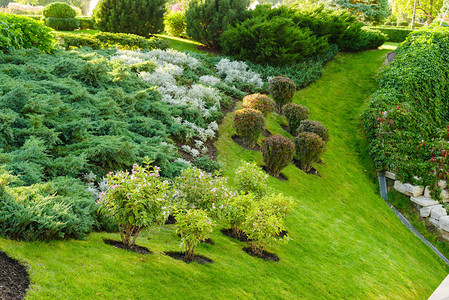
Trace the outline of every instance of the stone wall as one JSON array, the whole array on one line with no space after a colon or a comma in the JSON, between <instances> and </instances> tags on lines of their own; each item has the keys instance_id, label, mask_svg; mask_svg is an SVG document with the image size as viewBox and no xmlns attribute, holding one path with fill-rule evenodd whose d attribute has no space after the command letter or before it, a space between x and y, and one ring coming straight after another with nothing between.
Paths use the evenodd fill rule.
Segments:
<instances>
[{"instance_id":1,"label":"stone wall","mask_svg":"<svg viewBox=\"0 0 449 300\"><path fill-rule=\"evenodd\" d=\"M395 173L389 172L385 172L386 177L394 181L394 189L403 194L410 197L410 199L418 210L421 217L426 219L439 229L443 238L449 241L449 217L446 210L440 202L431 198L429 187L415 186L409 183L403 183L396 179ZM440 181L439 185L442 190L441 197L444 203L449 203L449 193L446 181Z\"/></svg>"}]
</instances>

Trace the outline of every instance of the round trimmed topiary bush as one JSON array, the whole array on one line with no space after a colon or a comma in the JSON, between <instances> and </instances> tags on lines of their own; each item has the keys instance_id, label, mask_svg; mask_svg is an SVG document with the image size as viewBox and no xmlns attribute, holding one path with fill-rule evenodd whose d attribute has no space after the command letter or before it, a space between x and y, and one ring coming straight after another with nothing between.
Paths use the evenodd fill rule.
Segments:
<instances>
[{"instance_id":1,"label":"round trimmed topiary bush","mask_svg":"<svg viewBox=\"0 0 449 300\"><path fill-rule=\"evenodd\" d=\"M295 138L295 143L296 153L295 158L299 164L301 169L306 172L310 171L312 167L313 163L318 162L322 154L326 149L326 143L321 137L316 134L312 132L302 132Z\"/></svg>"},{"instance_id":2,"label":"round trimmed topiary bush","mask_svg":"<svg viewBox=\"0 0 449 300\"><path fill-rule=\"evenodd\" d=\"M243 103L242 107L245 108L249 108L253 109L258 110L266 117L275 110L275 102L266 95L257 93L258 94L252 94L248 95L243 98Z\"/></svg>"},{"instance_id":3,"label":"round trimmed topiary bush","mask_svg":"<svg viewBox=\"0 0 449 300\"><path fill-rule=\"evenodd\" d=\"M266 165L268 173L274 177L278 177L282 170L289 165L292 160L295 153L295 145L291 139L278 135L273 135L262 141L261 149L263 157L263 160Z\"/></svg>"},{"instance_id":4,"label":"round trimmed topiary bush","mask_svg":"<svg viewBox=\"0 0 449 300\"><path fill-rule=\"evenodd\" d=\"M128 33L135 34L146 37L163 31L164 27L163 18L165 11L165 0L100 0L94 10L92 16L99 30L116 33Z\"/></svg>"},{"instance_id":5,"label":"round trimmed topiary bush","mask_svg":"<svg viewBox=\"0 0 449 300\"><path fill-rule=\"evenodd\" d=\"M290 78L278 76L271 79L269 83L269 90L270 94L275 102L279 113L281 111L282 107L287 104L292 102L292 100L296 91L296 85Z\"/></svg>"},{"instance_id":6,"label":"round trimmed topiary bush","mask_svg":"<svg viewBox=\"0 0 449 300\"><path fill-rule=\"evenodd\" d=\"M245 144L249 147L254 147L266 123L266 120L263 115L260 111L248 108L243 108L245 109L238 110L234 112L234 120L233 124L234 128L239 136L243 138Z\"/></svg>"},{"instance_id":7,"label":"round trimmed topiary bush","mask_svg":"<svg viewBox=\"0 0 449 300\"><path fill-rule=\"evenodd\" d=\"M317 121L306 120L302 120L300 124L296 131L296 135L297 135L302 132L312 132L318 135L326 142L329 140L329 136L327 128L325 128L323 124Z\"/></svg>"},{"instance_id":8,"label":"round trimmed topiary bush","mask_svg":"<svg viewBox=\"0 0 449 300\"><path fill-rule=\"evenodd\" d=\"M289 128L291 133L295 133L296 129L300 126L301 121L308 119L309 115L309 110L304 106L293 103L290 103L283 106L282 111L288 123Z\"/></svg>"},{"instance_id":9,"label":"round trimmed topiary bush","mask_svg":"<svg viewBox=\"0 0 449 300\"><path fill-rule=\"evenodd\" d=\"M75 10L71 6L66 3L59 2L55 2L48 5L44 8L43 13L45 20L45 25L56 30L68 31L72 31L78 28L80 24L78 19L75 18L76 14L77 14Z\"/></svg>"}]
</instances>

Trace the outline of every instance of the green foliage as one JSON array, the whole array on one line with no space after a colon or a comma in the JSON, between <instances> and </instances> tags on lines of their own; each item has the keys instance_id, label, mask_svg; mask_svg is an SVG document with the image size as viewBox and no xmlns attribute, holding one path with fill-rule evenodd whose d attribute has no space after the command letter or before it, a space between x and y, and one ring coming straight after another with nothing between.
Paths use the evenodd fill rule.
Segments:
<instances>
[{"instance_id":1,"label":"green foliage","mask_svg":"<svg viewBox=\"0 0 449 300\"><path fill-rule=\"evenodd\" d=\"M344 9L348 11L352 14L356 16L361 22L368 23L379 23L383 21L389 14L389 4L388 0L358 0L354 1L346 0L330 0L331 6L335 7L338 9Z\"/></svg>"},{"instance_id":2,"label":"green foliage","mask_svg":"<svg viewBox=\"0 0 449 300\"><path fill-rule=\"evenodd\" d=\"M234 112L234 120L233 125L238 135L242 137L246 145L250 147L254 147L259 137L263 130L266 123L266 120L263 115L260 111L248 108L243 108L245 109L238 110Z\"/></svg>"},{"instance_id":3,"label":"green foliage","mask_svg":"<svg viewBox=\"0 0 449 300\"><path fill-rule=\"evenodd\" d=\"M91 17L79 17L75 18L79 21L79 28L82 30L91 30L96 29L95 23Z\"/></svg>"},{"instance_id":4,"label":"green foliage","mask_svg":"<svg viewBox=\"0 0 449 300\"><path fill-rule=\"evenodd\" d=\"M193 162L196 167L205 171L209 173L214 173L221 170L221 166L220 163L211 159L207 156L201 156L196 158L195 158L194 162Z\"/></svg>"},{"instance_id":5,"label":"green foliage","mask_svg":"<svg viewBox=\"0 0 449 300\"><path fill-rule=\"evenodd\" d=\"M253 206L248 213L242 226L243 230L251 241L252 251L255 255L262 256L265 247L276 243L285 242L289 240L288 236L286 235L281 236L280 233L285 230L284 220L279 212L282 210L278 210L280 202L276 201L276 206L271 203L272 195L268 195L260 200L258 204Z\"/></svg>"},{"instance_id":6,"label":"green foliage","mask_svg":"<svg viewBox=\"0 0 449 300\"><path fill-rule=\"evenodd\" d=\"M301 132L295 139L296 154L295 158L299 164L301 169L305 172L309 172L313 166L313 162L314 163L318 162L322 154L326 149L326 143L321 137L316 134L312 132Z\"/></svg>"},{"instance_id":7,"label":"green foliage","mask_svg":"<svg viewBox=\"0 0 449 300\"><path fill-rule=\"evenodd\" d=\"M365 130L371 143L371 153L378 169L383 170L389 169L396 172L398 179L405 182L415 182L414 176L423 178L419 184L432 185L439 181L439 172L431 161L433 156L438 159L445 147L441 147L447 137L447 124L449 108L449 100L448 76L446 67L449 62L449 34L446 29L437 27L423 29L412 33L396 50L397 55L394 61L381 72L378 78L379 88L372 96L363 114Z\"/></svg>"},{"instance_id":8,"label":"green foliage","mask_svg":"<svg viewBox=\"0 0 449 300\"><path fill-rule=\"evenodd\" d=\"M269 137L262 141L261 147L261 151L263 156L263 160L267 168L267 172L274 177L278 177L280 173L283 169L289 165L292 160L295 153L295 144L288 138L278 135L274 135Z\"/></svg>"},{"instance_id":9,"label":"green foliage","mask_svg":"<svg viewBox=\"0 0 449 300\"><path fill-rule=\"evenodd\" d=\"M279 16L266 17L256 15L255 17L249 18L243 22L235 25L224 32L221 38L221 45L224 53L240 60L250 60L256 63L266 63L272 65L282 65L302 61L309 57L323 53L328 50L327 37L316 37L310 29L297 27L292 19Z\"/></svg>"},{"instance_id":10,"label":"green foliage","mask_svg":"<svg viewBox=\"0 0 449 300\"><path fill-rule=\"evenodd\" d=\"M260 198L269 192L268 185L267 187L268 176L263 170L254 163L251 163L242 161L239 167L235 170L234 183L239 193L248 194L253 194L257 197Z\"/></svg>"},{"instance_id":11,"label":"green foliage","mask_svg":"<svg viewBox=\"0 0 449 300\"><path fill-rule=\"evenodd\" d=\"M256 201L255 194L249 193L247 194L243 194L232 197L226 199L222 213L225 220L231 227L233 235L240 238L243 234L242 226L246 219L248 213L252 208Z\"/></svg>"},{"instance_id":12,"label":"green foliage","mask_svg":"<svg viewBox=\"0 0 449 300\"><path fill-rule=\"evenodd\" d=\"M51 34L51 30L38 22L25 17L6 14L0 14L0 52L5 52L11 49L27 49L35 47L42 51L49 53L53 48L53 40Z\"/></svg>"},{"instance_id":13,"label":"green foliage","mask_svg":"<svg viewBox=\"0 0 449 300\"><path fill-rule=\"evenodd\" d=\"M65 3L59 2L55 2L46 6L43 11L43 16L47 18L75 18L76 14L76 11L69 5Z\"/></svg>"},{"instance_id":14,"label":"green foliage","mask_svg":"<svg viewBox=\"0 0 449 300\"><path fill-rule=\"evenodd\" d=\"M244 108L248 108L260 111L264 116L265 117L266 117L271 113L273 112L275 108L275 104L273 100L272 100L266 95L261 94L257 93L258 94L251 94L244 97L242 107Z\"/></svg>"},{"instance_id":15,"label":"green foliage","mask_svg":"<svg viewBox=\"0 0 449 300\"><path fill-rule=\"evenodd\" d=\"M294 82L290 79L285 77L278 76L271 79L269 83L269 92L276 104L278 112L281 112L283 106L287 104L292 102L293 97L296 91L296 86Z\"/></svg>"},{"instance_id":16,"label":"green foliage","mask_svg":"<svg viewBox=\"0 0 449 300\"><path fill-rule=\"evenodd\" d=\"M185 12L180 10L178 11L172 11L166 14L165 13L164 20L165 30L169 35L177 37L181 36L181 34L185 32L186 29Z\"/></svg>"},{"instance_id":17,"label":"green foliage","mask_svg":"<svg viewBox=\"0 0 449 300\"><path fill-rule=\"evenodd\" d=\"M99 30L116 33L128 33L135 34L146 37L163 31L164 27L163 20L163 16L165 12L165 0L100 0L94 10L92 17L96 24Z\"/></svg>"},{"instance_id":18,"label":"green foliage","mask_svg":"<svg viewBox=\"0 0 449 300\"><path fill-rule=\"evenodd\" d=\"M177 233L180 234L182 243L181 244L185 251L185 256L187 260L192 260L194 257L194 251L195 247L207 238L212 232L215 225L213 220L211 220L207 213L203 210L197 209L190 209L185 211L180 211L176 214L177 226Z\"/></svg>"},{"instance_id":19,"label":"green foliage","mask_svg":"<svg viewBox=\"0 0 449 300\"><path fill-rule=\"evenodd\" d=\"M309 110L304 106L293 103L285 104L282 108L282 112L284 115L288 123L289 129L291 133L294 133L301 123L304 120L308 119L309 115Z\"/></svg>"},{"instance_id":20,"label":"green foliage","mask_svg":"<svg viewBox=\"0 0 449 300\"><path fill-rule=\"evenodd\" d=\"M65 31L72 31L79 28L80 27L80 23L78 19L74 18L59 18L49 17L45 19L45 25L56 30Z\"/></svg>"},{"instance_id":21,"label":"green foliage","mask_svg":"<svg viewBox=\"0 0 449 300\"><path fill-rule=\"evenodd\" d=\"M360 29L358 26L351 26L344 34L343 41L339 45L341 50L344 51L353 52L377 48L384 44L388 36L378 30L363 28Z\"/></svg>"},{"instance_id":22,"label":"green foliage","mask_svg":"<svg viewBox=\"0 0 449 300\"><path fill-rule=\"evenodd\" d=\"M414 30L408 28L392 27L376 26L378 27L368 27L371 29L377 30L383 33L387 36L385 41L392 42L401 43L405 41L409 34L413 32Z\"/></svg>"},{"instance_id":23,"label":"green foliage","mask_svg":"<svg viewBox=\"0 0 449 300\"><path fill-rule=\"evenodd\" d=\"M232 25L239 21L243 20L246 14L246 10L249 4L249 0L195 0L190 3L185 15L187 30L187 35L200 42L211 47L218 47L221 34L226 31L229 25Z\"/></svg>"},{"instance_id":24,"label":"green foliage","mask_svg":"<svg viewBox=\"0 0 449 300\"><path fill-rule=\"evenodd\" d=\"M70 5L77 10L81 10L82 14L87 15L89 11L89 7L91 2L91 0L59 0L56 2L62 2ZM54 0L15 0L14 2L26 5L41 6L46 6L54 2Z\"/></svg>"},{"instance_id":25,"label":"green foliage","mask_svg":"<svg viewBox=\"0 0 449 300\"><path fill-rule=\"evenodd\" d=\"M225 199L233 194L226 187L226 178L219 176L219 174L211 174L197 168L189 168L183 170L180 176L175 179L175 189L178 191L174 194L179 198L178 202L189 208L197 208L206 211L212 215L215 215L222 205L224 200Z\"/></svg>"},{"instance_id":26,"label":"green foliage","mask_svg":"<svg viewBox=\"0 0 449 300\"><path fill-rule=\"evenodd\" d=\"M169 215L168 208L168 182L159 179L159 168L155 167L154 170L150 170L148 166L142 166L134 165L131 173L123 171L108 174L107 179L108 191L101 196L99 202L100 210L113 219L118 225L123 244L127 246L133 247L138 236L144 228L154 228L163 224Z\"/></svg>"},{"instance_id":27,"label":"green foliage","mask_svg":"<svg viewBox=\"0 0 449 300\"><path fill-rule=\"evenodd\" d=\"M158 38L154 37L148 39L135 35L131 34L113 33L101 32L93 35L85 34L57 33L57 36L63 40L62 45L66 50L85 46L94 49L104 49L115 46L119 48L128 49L147 49L149 50L158 48L159 49L165 49L169 46L165 42Z\"/></svg>"},{"instance_id":28,"label":"green foliage","mask_svg":"<svg viewBox=\"0 0 449 300\"><path fill-rule=\"evenodd\" d=\"M327 128L325 128L323 124L317 121L306 120L302 120L304 121L301 121L299 126L296 131L296 135L300 134L302 132L312 132L318 135L319 136L326 142L329 140L329 136Z\"/></svg>"}]
</instances>

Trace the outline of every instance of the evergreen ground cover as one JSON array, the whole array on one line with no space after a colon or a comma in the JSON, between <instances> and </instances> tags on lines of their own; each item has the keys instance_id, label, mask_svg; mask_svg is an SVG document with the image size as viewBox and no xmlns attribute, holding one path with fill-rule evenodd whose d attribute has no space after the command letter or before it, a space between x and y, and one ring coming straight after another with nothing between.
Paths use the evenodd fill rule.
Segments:
<instances>
[{"instance_id":1,"label":"evergreen ground cover","mask_svg":"<svg viewBox=\"0 0 449 300\"><path fill-rule=\"evenodd\" d=\"M446 275L447 268L429 249L407 230L383 202L372 179L374 171L367 154L368 145L359 128L359 115L364 100L376 86L374 78L388 51L377 50L353 54L340 54L327 65L321 79L296 94L294 102L308 107L311 119L322 120L332 137L322 158L324 165L314 165L321 176L307 175L292 164L282 171L288 182L270 178L270 185L278 192L294 197L296 204L293 212L287 219L287 228L292 239L288 245L273 246L267 249L280 257L280 262L265 262L242 251L245 244L224 236L217 230L210 236L215 244L200 244L197 252L214 260L214 264L200 265L193 263L188 265L164 255L168 251L178 251L180 241L172 225L162 227L158 233L144 232L138 243L153 251L154 255L140 255L103 244L103 238L118 239L118 234L92 233L84 240L73 240L29 243L0 239L0 249L29 266L32 284L27 296L32 299L57 298L91 298L95 297L144 299L151 298L212 297L297 298L369 298L426 299ZM219 162L223 165L224 172L231 179L241 160L262 162L262 153L243 149L232 141L232 116L228 113L219 129L220 137L216 144ZM273 134L289 135L279 126L287 121L274 113L268 120L268 130Z\"/></svg>"}]
</instances>

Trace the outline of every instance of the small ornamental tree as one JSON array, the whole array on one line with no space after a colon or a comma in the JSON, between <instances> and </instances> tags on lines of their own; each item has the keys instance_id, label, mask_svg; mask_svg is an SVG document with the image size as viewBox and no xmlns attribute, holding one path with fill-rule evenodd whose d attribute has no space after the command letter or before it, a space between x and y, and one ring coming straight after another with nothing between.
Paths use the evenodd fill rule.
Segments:
<instances>
[{"instance_id":1,"label":"small ornamental tree","mask_svg":"<svg viewBox=\"0 0 449 300\"><path fill-rule=\"evenodd\" d=\"M329 136L327 128L325 128L323 124L317 121L306 120L302 120L300 124L296 131L296 135L297 135L302 132L312 132L318 135L319 136L326 142L329 140Z\"/></svg>"},{"instance_id":2,"label":"small ornamental tree","mask_svg":"<svg viewBox=\"0 0 449 300\"><path fill-rule=\"evenodd\" d=\"M185 11L179 10L172 10L164 16L164 20L165 30L169 35L177 37L181 36L182 33L185 32L186 28L185 17Z\"/></svg>"},{"instance_id":3,"label":"small ornamental tree","mask_svg":"<svg viewBox=\"0 0 449 300\"><path fill-rule=\"evenodd\" d=\"M242 107L244 108L248 108L260 111L264 116L265 117L266 117L271 113L273 112L275 108L275 104L273 100L271 99L266 95L261 94L257 93L258 94L251 94L244 97Z\"/></svg>"},{"instance_id":4,"label":"small ornamental tree","mask_svg":"<svg viewBox=\"0 0 449 300\"><path fill-rule=\"evenodd\" d=\"M312 164L318 161L326 148L326 143L321 137L314 133L310 132L302 132L296 137L295 141L296 153L295 159L300 163L300 167L303 171L308 172L312 168Z\"/></svg>"},{"instance_id":5,"label":"small ornamental tree","mask_svg":"<svg viewBox=\"0 0 449 300\"><path fill-rule=\"evenodd\" d=\"M185 211L180 211L176 214L177 226L177 232L181 237L181 246L184 248L186 260L191 261L194 257L194 250L196 246L208 238L214 227L214 223L211 219L206 211L199 209L190 209Z\"/></svg>"},{"instance_id":6,"label":"small ornamental tree","mask_svg":"<svg viewBox=\"0 0 449 300\"><path fill-rule=\"evenodd\" d=\"M59 2L55 2L46 6L43 11L43 15L45 18L45 25L52 28L56 30L71 31L75 30L75 29L79 28L79 20L75 19L76 12L71 6L66 3Z\"/></svg>"},{"instance_id":7,"label":"small ornamental tree","mask_svg":"<svg viewBox=\"0 0 449 300\"><path fill-rule=\"evenodd\" d=\"M163 17L165 10L165 0L100 0L94 10L92 16L99 30L116 33L129 33L147 37L153 34L162 32L164 28Z\"/></svg>"},{"instance_id":8,"label":"small ornamental tree","mask_svg":"<svg viewBox=\"0 0 449 300\"><path fill-rule=\"evenodd\" d=\"M287 104L292 102L292 100L296 91L296 85L290 78L277 76L271 79L269 83L269 92L276 104L278 112L281 112L282 107Z\"/></svg>"},{"instance_id":9,"label":"small ornamental tree","mask_svg":"<svg viewBox=\"0 0 449 300\"><path fill-rule=\"evenodd\" d=\"M280 173L283 169L289 165L292 160L295 153L295 144L288 138L278 135L273 135L262 141L261 149L264 163L266 164L267 172L274 177L278 177Z\"/></svg>"},{"instance_id":10,"label":"small ornamental tree","mask_svg":"<svg viewBox=\"0 0 449 300\"><path fill-rule=\"evenodd\" d=\"M117 224L123 244L130 247L133 247L137 238L143 229L155 227L163 224L169 215L168 208L168 182L159 179L159 167L154 167L154 170L150 170L149 167L134 165L131 174L127 171L112 172L107 175L107 184L110 188L106 193L102 193L99 200L100 210L113 219Z\"/></svg>"},{"instance_id":11,"label":"small ornamental tree","mask_svg":"<svg viewBox=\"0 0 449 300\"><path fill-rule=\"evenodd\" d=\"M189 209L194 209L196 208L204 210L214 216L218 214L217 212L223 207L223 200L233 195L232 191L228 190L226 187L226 178L215 174L208 173L200 169L193 167L195 168L189 168L182 171L180 176L175 179L175 187L178 192L176 194L179 198L179 202Z\"/></svg>"},{"instance_id":12,"label":"small ornamental tree","mask_svg":"<svg viewBox=\"0 0 449 300\"><path fill-rule=\"evenodd\" d=\"M240 21L245 17L249 1L247 0L195 0L190 2L188 9L185 16L187 28L187 35L200 42L211 47L218 47L220 38L222 33L227 30L228 26Z\"/></svg>"},{"instance_id":13,"label":"small ornamental tree","mask_svg":"<svg viewBox=\"0 0 449 300\"><path fill-rule=\"evenodd\" d=\"M248 108L243 108L245 109L238 110L234 112L234 120L233 124L234 128L239 136L243 138L245 144L250 147L254 147L266 123L266 120L263 115L260 111Z\"/></svg>"},{"instance_id":14,"label":"small ornamental tree","mask_svg":"<svg viewBox=\"0 0 449 300\"><path fill-rule=\"evenodd\" d=\"M242 229L242 225L245 221L247 215L256 201L255 195L251 193L243 194L233 197L226 199L223 211L223 216L226 222L230 224L233 236L240 238L243 233Z\"/></svg>"},{"instance_id":15,"label":"small ornamental tree","mask_svg":"<svg viewBox=\"0 0 449 300\"><path fill-rule=\"evenodd\" d=\"M252 254L262 257L265 247L272 244L288 241L288 235L280 235L281 232L285 230L283 219L281 215L275 212L272 208L269 201L262 201L255 206L249 211L243 224L243 230L251 241Z\"/></svg>"},{"instance_id":16,"label":"small ornamental tree","mask_svg":"<svg viewBox=\"0 0 449 300\"><path fill-rule=\"evenodd\" d=\"M253 193L257 198L261 198L269 192L269 189L267 185L268 175L258 166L254 163L244 162L242 161L240 166L236 170L234 178L234 182L237 189L240 193L246 194Z\"/></svg>"},{"instance_id":17,"label":"small ornamental tree","mask_svg":"<svg viewBox=\"0 0 449 300\"><path fill-rule=\"evenodd\" d=\"M293 103L290 103L283 106L282 111L288 123L289 129L291 134L295 133L296 129L300 126L301 121L308 119L309 115L309 110L304 106Z\"/></svg>"}]
</instances>

